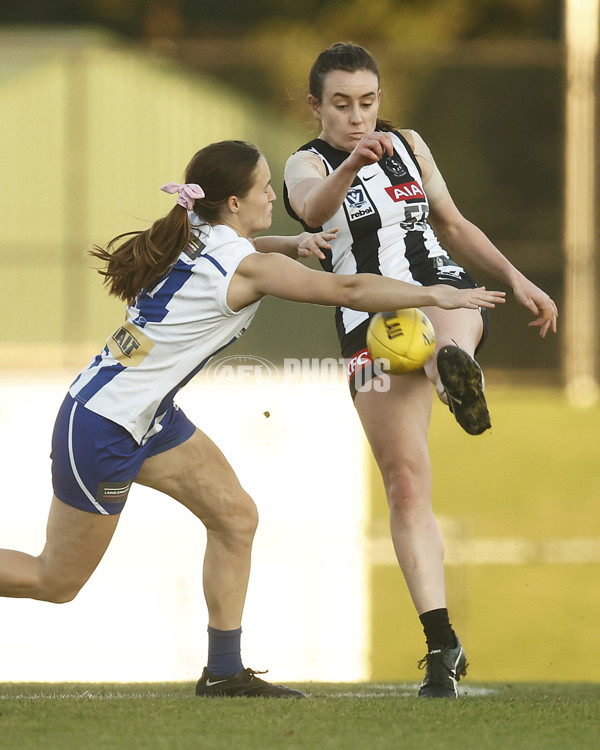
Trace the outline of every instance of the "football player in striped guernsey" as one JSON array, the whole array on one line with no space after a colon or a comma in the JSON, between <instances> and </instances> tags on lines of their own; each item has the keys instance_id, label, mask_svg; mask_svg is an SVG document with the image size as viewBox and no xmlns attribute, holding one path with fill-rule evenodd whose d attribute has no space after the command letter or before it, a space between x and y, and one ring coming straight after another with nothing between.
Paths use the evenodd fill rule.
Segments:
<instances>
[{"instance_id":1,"label":"football player in striped guernsey","mask_svg":"<svg viewBox=\"0 0 600 750\"><path fill-rule=\"evenodd\" d=\"M286 162L284 197L289 214L310 231L337 227L330 251L316 251L325 270L337 274L378 274L420 286L443 283L461 289L477 286L471 276L450 254L512 287L516 300L531 312L542 336L556 330L557 308L552 299L516 269L478 228L460 214L424 140L414 130L399 130L378 116L381 95L378 65L368 51L357 45L338 43L320 53L310 71L308 104L321 129L319 135L299 148ZM423 307L436 329L436 353L420 373L391 377L391 387L385 391L370 386L375 373L366 348L367 313L342 306L336 312L337 328L354 402L383 477L390 509L391 531L396 554L427 638L426 674L418 695L425 697L457 697L456 683L466 672L466 657L450 623L446 605L442 540L431 508L431 476L427 440L432 401L432 385L460 424L469 434L478 435L491 427L484 391L482 374L474 356L487 334L487 310L445 310Z\"/></svg>"}]
</instances>

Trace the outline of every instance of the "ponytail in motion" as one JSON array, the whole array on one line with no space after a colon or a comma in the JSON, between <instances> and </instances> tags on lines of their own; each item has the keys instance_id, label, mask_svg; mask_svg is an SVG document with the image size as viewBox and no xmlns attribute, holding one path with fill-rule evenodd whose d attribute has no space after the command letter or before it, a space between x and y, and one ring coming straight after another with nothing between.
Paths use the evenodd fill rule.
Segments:
<instances>
[{"instance_id":1,"label":"ponytail in motion","mask_svg":"<svg viewBox=\"0 0 600 750\"><path fill-rule=\"evenodd\" d=\"M193 211L202 224L215 225L221 221L230 196L245 197L253 185L253 175L261 154L254 145L241 141L224 141L209 145L196 153L186 168L184 185L169 183L162 188L167 192L178 192L178 202L167 215L157 220L146 230L121 234L111 240L105 248L94 245L91 254L105 263L107 267L99 270L111 294L131 305L143 289L151 289L168 274L192 238L192 228L189 211Z\"/></svg>"}]
</instances>

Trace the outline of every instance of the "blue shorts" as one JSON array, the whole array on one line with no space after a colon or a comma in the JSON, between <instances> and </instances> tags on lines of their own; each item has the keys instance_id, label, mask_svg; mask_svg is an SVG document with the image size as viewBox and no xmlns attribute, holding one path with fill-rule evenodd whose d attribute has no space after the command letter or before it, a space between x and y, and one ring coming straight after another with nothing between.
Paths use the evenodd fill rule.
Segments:
<instances>
[{"instance_id":1,"label":"blue shorts","mask_svg":"<svg viewBox=\"0 0 600 750\"><path fill-rule=\"evenodd\" d=\"M129 490L144 462L149 457L171 449L189 439L195 431L195 426L175 404L171 405L161 423L163 428L142 445L138 444L125 428L93 412L67 394L57 416L52 437L52 480L54 494L62 501L76 508L93 513L113 515L121 512L127 499Z\"/></svg>"}]
</instances>

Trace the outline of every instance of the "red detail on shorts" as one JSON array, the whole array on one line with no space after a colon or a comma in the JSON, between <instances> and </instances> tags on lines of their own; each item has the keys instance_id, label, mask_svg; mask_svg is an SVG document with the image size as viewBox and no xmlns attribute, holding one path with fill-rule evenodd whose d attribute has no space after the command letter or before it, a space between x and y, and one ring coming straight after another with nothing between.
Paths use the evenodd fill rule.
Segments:
<instances>
[{"instance_id":1,"label":"red detail on shorts","mask_svg":"<svg viewBox=\"0 0 600 750\"><path fill-rule=\"evenodd\" d=\"M355 375L357 370L362 368L374 362L373 361L366 347L349 358L346 364L346 373L349 380L351 380Z\"/></svg>"},{"instance_id":2,"label":"red detail on shorts","mask_svg":"<svg viewBox=\"0 0 600 750\"><path fill-rule=\"evenodd\" d=\"M425 195L421 186L415 181L412 181L394 186L386 187L385 190L394 202L398 202L417 199L423 200L425 199Z\"/></svg>"}]
</instances>

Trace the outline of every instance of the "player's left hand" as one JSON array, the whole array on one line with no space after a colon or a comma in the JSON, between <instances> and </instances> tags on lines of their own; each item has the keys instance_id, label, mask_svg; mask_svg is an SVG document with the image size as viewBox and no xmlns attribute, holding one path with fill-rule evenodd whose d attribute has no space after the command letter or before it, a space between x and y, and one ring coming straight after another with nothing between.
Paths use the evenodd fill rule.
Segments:
<instances>
[{"instance_id":1,"label":"player's left hand","mask_svg":"<svg viewBox=\"0 0 600 750\"><path fill-rule=\"evenodd\" d=\"M537 316L535 320L529 323L529 327L536 327L540 328L540 336L544 339L549 330L556 334L558 313L557 306L550 296L527 279L523 279L521 282L513 287L514 294L517 301Z\"/></svg>"},{"instance_id":2,"label":"player's left hand","mask_svg":"<svg viewBox=\"0 0 600 750\"><path fill-rule=\"evenodd\" d=\"M320 259L325 259L324 249L331 250L330 241L336 238L339 228L327 230L314 233L304 232L298 236L298 258L306 258L314 255Z\"/></svg>"}]
</instances>

